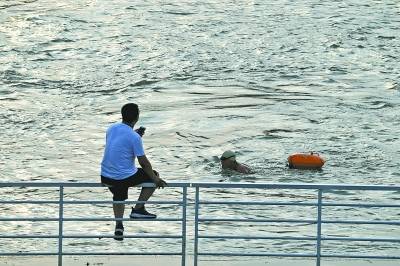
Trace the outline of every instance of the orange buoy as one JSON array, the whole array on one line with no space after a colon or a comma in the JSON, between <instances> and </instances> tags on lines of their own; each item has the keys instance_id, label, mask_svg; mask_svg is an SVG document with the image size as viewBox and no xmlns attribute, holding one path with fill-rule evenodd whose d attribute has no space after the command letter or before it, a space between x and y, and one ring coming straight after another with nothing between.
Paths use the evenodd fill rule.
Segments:
<instances>
[{"instance_id":1,"label":"orange buoy","mask_svg":"<svg viewBox=\"0 0 400 266\"><path fill-rule=\"evenodd\" d=\"M318 153L315 153L311 152L309 153L296 153L289 156L288 159L289 168L306 169L320 169L324 165L325 161L322 157L320 157Z\"/></svg>"}]
</instances>

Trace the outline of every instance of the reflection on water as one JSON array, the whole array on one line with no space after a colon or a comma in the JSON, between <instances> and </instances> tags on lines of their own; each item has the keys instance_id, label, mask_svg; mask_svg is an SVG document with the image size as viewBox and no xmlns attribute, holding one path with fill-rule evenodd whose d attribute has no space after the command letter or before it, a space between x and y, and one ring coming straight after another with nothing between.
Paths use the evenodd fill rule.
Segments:
<instances>
[{"instance_id":1,"label":"reflection on water","mask_svg":"<svg viewBox=\"0 0 400 266\"><path fill-rule=\"evenodd\" d=\"M398 4L394 1L373 1L323 2L315 0L293 2L279 1L272 3L257 1L171 1L167 4L156 1L62 1L52 2L15 0L0 3L0 121L0 176L2 181L99 181L99 164L102 156L105 130L108 125L120 119L119 108L128 101L137 102L141 108L140 125L146 126L145 146L154 166L166 180L242 182L396 184L399 176L399 74L398 55L400 51L399 37ZM318 151L327 161L322 171L288 170L285 159L293 152ZM221 171L218 157L228 148L239 153L238 160L248 164L255 170L255 174L245 176ZM112 224L84 224L85 229L109 233ZM235 191L232 196L240 198L247 195L256 199L279 196ZM32 225L1 224L2 229L35 230ZM333 228L330 234L348 235L348 231L369 232L356 228ZM15 196L35 195L40 198L49 196L51 192L27 191ZM19 209L18 213L42 215L37 207ZM111 215L109 206L99 206L99 210L93 209L93 214ZM92 194L101 200L110 197L105 191ZM16 215L15 211L4 205L3 214ZM115 243L93 243L93 245L108 246L112 250ZM334 192L335 197L352 196L341 192ZM307 235L312 233L299 229L287 228ZM272 234L274 229L267 226L260 228ZM148 230L148 225L138 225L137 230ZM81 246L87 241L78 241L70 246ZM399 199L389 193L380 197Z\"/></svg>"}]
</instances>

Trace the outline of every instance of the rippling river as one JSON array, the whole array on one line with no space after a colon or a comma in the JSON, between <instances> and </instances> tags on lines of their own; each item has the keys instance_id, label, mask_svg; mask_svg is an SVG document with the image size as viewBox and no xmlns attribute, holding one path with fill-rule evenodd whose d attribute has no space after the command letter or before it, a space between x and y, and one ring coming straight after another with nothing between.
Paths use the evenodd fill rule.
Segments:
<instances>
[{"instance_id":1,"label":"rippling river","mask_svg":"<svg viewBox=\"0 0 400 266\"><path fill-rule=\"evenodd\" d=\"M144 142L148 157L165 180L298 183L398 184L400 176L400 107L400 3L394 0L360 0L338 1L311 0L297 1L224 0L192 1L182 0L160 1L96 0L24 1L0 1L0 181L99 181L99 165L102 157L106 127L120 119L120 107L127 102L137 102L142 110L139 124L147 128ZM322 171L307 171L289 170L286 166L286 156L299 151L318 151L327 161ZM246 176L221 173L218 158L227 148L238 152L238 160L255 168L255 174ZM92 244L108 250L119 249L119 243L98 240ZM18 199L27 193L41 199L46 195L50 198L58 195L39 191L12 194ZM24 223L2 223L0 232L16 227L31 233ZM18 208L20 214L36 214L44 210L37 206ZM89 225L84 228L101 228L106 234L113 230L112 224ZM109 199L107 192L95 190L90 196L99 199ZM381 197L389 202L400 199L400 194L390 193ZM110 206L100 206L96 212L111 216ZM75 241L70 248L85 246L89 241ZM15 208L4 207L3 211L15 217ZM251 196L258 199L266 198L262 191ZM383 234L400 234L397 227ZM150 227L142 224L139 231L147 232ZM173 231L176 227L164 225L165 231ZM86 198L80 194L71 193L71 197ZM246 191L235 196L240 197L250 196ZM78 225L71 225L71 230L82 230ZM168 215L168 209L161 209L161 213ZM146 242L135 246L146 248ZM0 245L9 245L5 239ZM130 198L135 199L134 189Z\"/></svg>"}]
</instances>

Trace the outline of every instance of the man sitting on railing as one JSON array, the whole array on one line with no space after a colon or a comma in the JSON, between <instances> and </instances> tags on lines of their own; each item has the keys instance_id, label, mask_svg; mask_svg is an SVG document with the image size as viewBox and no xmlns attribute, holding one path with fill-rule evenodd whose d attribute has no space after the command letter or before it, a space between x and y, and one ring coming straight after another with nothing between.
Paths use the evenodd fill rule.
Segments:
<instances>
[{"instance_id":1,"label":"man sitting on railing","mask_svg":"<svg viewBox=\"0 0 400 266\"><path fill-rule=\"evenodd\" d=\"M122 122L111 125L108 129L106 135L106 142L104 154L101 166L101 182L108 187L113 195L113 201L125 201L128 197L128 188L144 183L149 182L153 183L158 187L163 187L167 185L165 181L160 178L158 172L153 170L150 162L147 158L145 154L141 137L137 130L132 130L139 118L139 106L133 103L128 103L121 108ZM156 215L146 211L143 203L137 203L131 212L130 218L156 218ZM143 187L139 196L138 201L147 201L155 191L155 187ZM125 204L121 203L114 203L113 208L115 218L123 218ZM115 234L114 240L123 240L123 235L124 229L122 221L116 221ZM135 163L136 156L139 163L142 168L136 168Z\"/></svg>"}]
</instances>

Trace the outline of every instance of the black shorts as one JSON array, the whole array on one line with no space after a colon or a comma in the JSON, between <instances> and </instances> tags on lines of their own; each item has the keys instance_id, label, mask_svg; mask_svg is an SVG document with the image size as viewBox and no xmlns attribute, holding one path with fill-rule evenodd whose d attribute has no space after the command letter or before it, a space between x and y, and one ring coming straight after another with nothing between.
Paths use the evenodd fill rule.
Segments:
<instances>
[{"instance_id":1,"label":"black shorts","mask_svg":"<svg viewBox=\"0 0 400 266\"><path fill-rule=\"evenodd\" d=\"M110 178L102 176L101 177L101 183L107 186L113 195L113 200L116 201L123 201L127 199L128 199L128 188L136 186L142 183L154 183L154 182L145 172L142 168L138 168L137 172L133 175L127 178L121 180L117 180ZM157 171L154 171L155 174L158 174Z\"/></svg>"}]
</instances>

